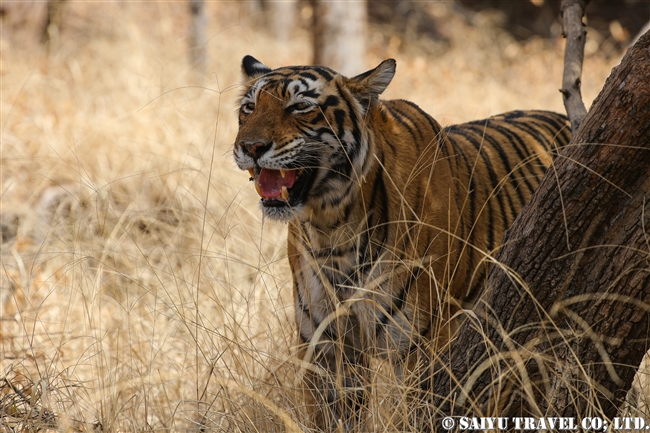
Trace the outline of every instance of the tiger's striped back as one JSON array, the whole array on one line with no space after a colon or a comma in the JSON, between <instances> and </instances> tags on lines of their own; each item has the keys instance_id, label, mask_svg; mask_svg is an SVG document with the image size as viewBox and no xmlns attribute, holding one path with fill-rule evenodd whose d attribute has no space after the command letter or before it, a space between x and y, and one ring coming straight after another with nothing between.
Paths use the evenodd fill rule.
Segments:
<instances>
[{"instance_id":1,"label":"tiger's striped back","mask_svg":"<svg viewBox=\"0 0 650 433\"><path fill-rule=\"evenodd\" d=\"M445 127L444 131L460 161L458 168L465 180L464 187L473 193L462 196L466 200L460 204L463 208L463 219L466 225L464 237L468 242L467 248L476 249L471 255L469 269L475 269L484 254L494 252L498 247L505 231L512 223L524 205L528 202L552 161L553 157L571 138L570 126L565 115L547 111L512 111L481 120ZM475 297L483 272L468 276L464 285L469 289L464 300L471 300Z\"/></svg>"}]
</instances>

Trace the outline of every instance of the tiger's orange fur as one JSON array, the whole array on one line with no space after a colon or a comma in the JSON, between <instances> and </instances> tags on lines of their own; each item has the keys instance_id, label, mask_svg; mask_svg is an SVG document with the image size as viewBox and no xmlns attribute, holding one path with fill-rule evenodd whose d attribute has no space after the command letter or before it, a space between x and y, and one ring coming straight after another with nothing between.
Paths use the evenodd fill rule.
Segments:
<instances>
[{"instance_id":1,"label":"tiger's orange fur","mask_svg":"<svg viewBox=\"0 0 650 433\"><path fill-rule=\"evenodd\" d=\"M489 256L498 246L504 232L530 197L550 163L555 146L562 147L570 140L570 127L564 115L541 111L515 111L480 121L443 128L415 104L403 100L383 101L378 98L394 76L395 62L388 59L372 70L350 79L322 66L283 67L273 71L248 55L242 65L245 81L239 117L239 132L234 145L234 158L241 169L250 171L260 194L264 216L288 222L288 253L294 284L296 317L303 357L323 368L324 375L309 369L304 382L314 406L313 425L321 430L334 431L340 421L345 431L355 430L363 421L369 356L389 357L400 372L428 359L427 347L445 345L452 328L448 321L462 304L473 301L484 280ZM420 385L426 391L428 380L424 375Z\"/></svg>"}]
</instances>

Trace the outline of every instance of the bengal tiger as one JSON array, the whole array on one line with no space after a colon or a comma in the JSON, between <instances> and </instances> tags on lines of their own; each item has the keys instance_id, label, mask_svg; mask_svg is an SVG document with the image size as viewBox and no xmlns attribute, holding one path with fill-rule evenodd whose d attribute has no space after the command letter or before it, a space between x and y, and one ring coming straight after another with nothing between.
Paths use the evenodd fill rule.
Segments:
<instances>
[{"instance_id":1,"label":"bengal tiger","mask_svg":"<svg viewBox=\"0 0 650 433\"><path fill-rule=\"evenodd\" d=\"M249 55L242 60L243 92L239 109L239 129L234 145L234 158L239 169L248 170L259 195L263 217L288 223L288 256L293 280L295 311L301 350L300 356L317 367L305 369L304 383L312 410L312 426L323 431L352 431L362 426L368 391L368 361L371 356L389 357L401 375L429 360L428 346L441 347L449 338L451 316L464 304L473 302L483 283L490 255L497 249L504 232L530 197L553 159L552 154L570 141L570 126L565 115L544 111L513 111L482 120L443 128L413 102L379 99L396 72L396 61L388 58L373 69L349 79L324 66L290 66L273 70ZM428 381L424 377L419 385L426 391Z\"/></svg>"}]
</instances>

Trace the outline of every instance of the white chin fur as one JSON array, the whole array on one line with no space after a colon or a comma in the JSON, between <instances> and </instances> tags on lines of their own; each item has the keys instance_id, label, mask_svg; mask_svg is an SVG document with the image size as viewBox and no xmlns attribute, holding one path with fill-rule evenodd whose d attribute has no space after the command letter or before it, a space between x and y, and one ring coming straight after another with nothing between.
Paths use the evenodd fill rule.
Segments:
<instances>
[{"instance_id":1,"label":"white chin fur","mask_svg":"<svg viewBox=\"0 0 650 433\"><path fill-rule=\"evenodd\" d=\"M260 200L260 208L264 217L272 220L286 222L295 218L296 218L302 209L303 206L299 206L295 208L287 207L289 206L279 207L267 207L263 205Z\"/></svg>"}]
</instances>

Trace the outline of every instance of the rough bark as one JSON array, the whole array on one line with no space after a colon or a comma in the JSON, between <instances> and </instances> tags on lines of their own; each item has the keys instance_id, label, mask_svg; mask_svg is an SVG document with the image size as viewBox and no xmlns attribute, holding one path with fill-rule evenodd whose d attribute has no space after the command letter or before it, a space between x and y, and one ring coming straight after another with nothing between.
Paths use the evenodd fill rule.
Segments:
<instances>
[{"instance_id":1,"label":"rough bark","mask_svg":"<svg viewBox=\"0 0 650 433\"><path fill-rule=\"evenodd\" d=\"M206 45L207 41L206 32L207 19L206 17L204 0L190 0L189 4L191 13L189 37L190 63L197 74L201 76L205 75L207 68L207 54Z\"/></svg>"},{"instance_id":2,"label":"rough bark","mask_svg":"<svg viewBox=\"0 0 650 433\"><path fill-rule=\"evenodd\" d=\"M314 46L314 64L327 66L346 76L353 76L365 70L365 48L367 20L367 2L354 0L344 1L314 0L314 24L313 28Z\"/></svg>"},{"instance_id":3,"label":"rough bark","mask_svg":"<svg viewBox=\"0 0 650 433\"><path fill-rule=\"evenodd\" d=\"M587 34L582 21L586 5L589 0L562 0L561 5L563 24L563 33L566 39L563 80L561 92L562 93L565 107L572 125L572 131L575 136L580 125L587 113L581 94L581 75L584 56L584 50Z\"/></svg>"},{"instance_id":4,"label":"rough bark","mask_svg":"<svg viewBox=\"0 0 650 433\"><path fill-rule=\"evenodd\" d=\"M561 153L542 181L532 200L522 211L504 238L504 245L495 258L499 264L492 267L485 290L447 351L439 359L434 377L435 407L439 416L456 415L483 416L597 416L614 417L632 383L636 371L647 349L650 303L650 34L645 34L613 71L573 140Z\"/></svg>"}]
</instances>

